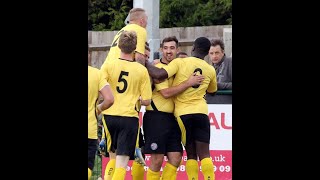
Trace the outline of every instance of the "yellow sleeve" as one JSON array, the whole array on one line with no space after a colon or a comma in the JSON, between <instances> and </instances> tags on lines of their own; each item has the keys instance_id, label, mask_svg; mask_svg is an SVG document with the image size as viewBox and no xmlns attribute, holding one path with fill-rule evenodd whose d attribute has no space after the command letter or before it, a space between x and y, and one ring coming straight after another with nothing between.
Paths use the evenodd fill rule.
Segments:
<instances>
[{"instance_id":1,"label":"yellow sleeve","mask_svg":"<svg viewBox=\"0 0 320 180\"><path fill-rule=\"evenodd\" d=\"M137 42L136 51L142 54L145 54L145 44L147 36L147 32L145 28L140 28L136 30L137 36Z\"/></svg>"},{"instance_id":2,"label":"yellow sleeve","mask_svg":"<svg viewBox=\"0 0 320 180\"><path fill-rule=\"evenodd\" d=\"M156 90L159 91L164 89L169 88L169 82L167 78L166 80L160 83L156 84L155 85Z\"/></svg>"},{"instance_id":3,"label":"yellow sleeve","mask_svg":"<svg viewBox=\"0 0 320 180\"><path fill-rule=\"evenodd\" d=\"M104 86L109 85L109 84L106 79L107 78L103 78L103 75L101 71L97 72L99 73L99 90L101 90Z\"/></svg>"},{"instance_id":4,"label":"yellow sleeve","mask_svg":"<svg viewBox=\"0 0 320 180\"><path fill-rule=\"evenodd\" d=\"M176 74L179 69L179 67L182 61L181 58L177 58L173 60L166 66L162 68L166 70L168 74L168 78L169 78Z\"/></svg>"},{"instance_id":5,"label":"yellow sleeve","mask_svg":"<svg viewBox=\"0 0 320 180\"><path fill-rule=\"evenodd\" d=\"M112 65L109 61L107 62L106 62L102 65L104 66L101 66L100 70L100 74L101 78L105 79L108 83L109 80L109 76L110 72L109 74L108 72L110 68L111 65L112 67Z\"/></svg>"},{"instance_id":6,"label":"yellow sleeve","mask_svg":"<svg viewBox=\"0 0 320 180\"><path fill-rule=\"evenodd\" d=\"M100 69L100 71L106 71L106 62L108 62L106 59L101 66Z\"/></svg>"},{"instance_id":7,"label":"yellow sleeve","mask_svg":"<svg viewBox=\"0 0 320 180\"><path fill-rule=\"evenodd\" d=\"M210 66L210 69L212 73L211 76L212 77L207 89L207 92L212 93L217 91L217 82L215 68L214 70L213 66Z\"/></svg>"},{"instance_id":8,"label":"yellow sleeve","mask_svg":"<svg viewBox=\"0 0 320 180\"><path fill-rule=\"evenodd\" d=\"M144 73L144 77L143 77L141 86L140 87L141 96L142 100L150 100L152 97L152 91L151 86L150 79L147 69L145 69Z\"/></svg>"},{"instance_id":9,"label":"yellow sleeve","mask_svg":"<svg viewBox=\"0 0 320 180\"><path fill-rule=\"evenodd\" d=\"M160 83L156 84L154 83L156 91L159 91L164 89L169 88L169 80L168 79L170 78L167 79ZM165 66L160 63L159 63L155 65L156 67L161 68Z\"/></svg>"}]
</instances>

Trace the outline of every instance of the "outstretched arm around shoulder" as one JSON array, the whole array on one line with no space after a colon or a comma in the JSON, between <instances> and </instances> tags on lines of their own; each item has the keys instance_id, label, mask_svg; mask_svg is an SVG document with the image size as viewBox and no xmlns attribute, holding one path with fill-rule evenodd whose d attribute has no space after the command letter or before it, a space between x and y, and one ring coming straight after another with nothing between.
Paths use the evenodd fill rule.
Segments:
<instances>
[{"instance_id":1,"label":"outstretched arm around shoulder","mask_svg":"<svg viewBox=\"0 0 320 180\"><path fill-rule=\"evenodd\" d=\"M146 60L145 65L146 67L150 76L153 78L158 79L164 79L168 78L168 75L167 71L162 68L161 69L156 67L149 62L147 61Z\"/></svg>"},{"instance_id":2,"label":"outstretched arm around shoulder","mask_svg":"<svg viewBox=\"0 0 320 180\"><path fill-rule=\"evenodd\" d=\"M190 87L197 85L201 85L202 81L204 80L204 76L200 75L196 75L196 73L193 73L189 78L189 79L176 86L168 87L170 88L163 89L159 91L162 96L167 99L168 98L175 96L181 93Z\"/></svg>"}]
</instances>

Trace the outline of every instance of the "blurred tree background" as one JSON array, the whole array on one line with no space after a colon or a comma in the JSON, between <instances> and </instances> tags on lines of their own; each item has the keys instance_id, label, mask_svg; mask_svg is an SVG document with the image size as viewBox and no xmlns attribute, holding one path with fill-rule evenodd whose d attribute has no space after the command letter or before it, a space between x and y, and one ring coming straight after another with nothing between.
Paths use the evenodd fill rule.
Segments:
<instances>
[{"instance_id":1,"label":"blurred tree background","mask_svg":"<svg viewBox=\"0 0 320 180\"><path fill-rule=\"evenodd\" d=\"M183 27L203 26L218 25L232 25L232 0L160 0L160 28ZM88 30L97 31L107 31L120 30L125 25L124 21L127 16L129 11L133 6L133 0L88 0Z\"/></svg>"}]
</instances>

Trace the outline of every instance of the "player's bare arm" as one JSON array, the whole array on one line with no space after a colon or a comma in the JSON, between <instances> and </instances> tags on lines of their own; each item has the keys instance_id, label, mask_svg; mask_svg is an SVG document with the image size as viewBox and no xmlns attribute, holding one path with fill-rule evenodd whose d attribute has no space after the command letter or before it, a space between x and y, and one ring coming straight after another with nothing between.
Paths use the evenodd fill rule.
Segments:
<instances>
[{"instance_id":1,"label":"player's bare arm","mask_svg":"<svg viewBox=\"0 0 320 180\"><path fill-rule=\"evenodd\" d=\"M179 94L184 91L190 87L197 85L201 85L204 79L204 76L202 75L196 75L196 73L194 73L187 80L176 86L172 86L172 87L161 90L160 89L160 94L166 99L174 96Z\"/></svg>"},{"instance_id":2,"label":"player's bare arm","mask_svg":"<svg viewBox=\"0 0 320 180\"><path fill-rule=\"evenodd\" d=\"M109 85L106 85L99 91L103 98L103 102L98 105L97 107L97 111L98 115L103 111L107 109L113 105L114 101L114 97L111 89Z\"/></svg>"},{"instance_id":3,"label":"player's bare arm","mask_svg":"<svg viewBox=\"0 0 320 180\"><path fill-rule=\"evenodd\" d=\"M138 62L143 65L145 65L145 60L146 62L145 58L146 59L144 54L138 53L140 52L135 52L135 58L136 62Z\"/></svg>"},{"instance_id":4,"label":"player's bare arm","mask_svg":"<svg viewBox=\"0 0 320 180\"><path fill-rule=\"evenodd\" d=\"M168 74L167 71L162 68L161 69L156 67L147 61L146 60L145 65L147 69L149 74L152 78L162 80L168 78Z\"/></svg>"}]
</instances>

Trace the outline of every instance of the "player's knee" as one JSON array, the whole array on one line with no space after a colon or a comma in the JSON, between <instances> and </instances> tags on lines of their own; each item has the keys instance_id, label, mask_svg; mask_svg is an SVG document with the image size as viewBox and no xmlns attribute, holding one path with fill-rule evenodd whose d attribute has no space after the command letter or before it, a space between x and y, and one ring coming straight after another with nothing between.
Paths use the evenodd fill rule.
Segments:
<instances>
[{"instance_id":1,"label":"player's knee","mask_svg":"<svg viewBox=\"0 0 320 180\"><path fill-rule=\"evenodd\" d=\"M180 153L176 153L172 155L169 155L168 158L168 162L172 165L176 167L179 167L182 160L182 155Z\"/></svg>"},{"instance_id":2,"label":"player's knee","mask_svg":"<svg viewBox=\"0 0 320 180\"><path fill-rule=\"evenodd\" d=\"M171 160L167 161L172 165L176 167L179 167L181 163L181 159L180 160L176 160L170 161Z\"/></svg>"},{"instance_id":3,"label":"player's knee","mask_svg":"<svg viewBox=\"0 0 320 180\"><path fill-rule=\"evenodd\" d=\"M163 161L162 159L158 159L152 162L152 164L158 169L160 169L162 165Z\"/></svg>"},{"instance_id":4,"label":"player's knee","mask_svg":"<svg viewBox=\"0 0 320 180\"><path fill-rule=\"evenodd\" d=\"M152 154L150 160L151 158L151 163L153 166L154 167L157 169L160 169L162 165L163 161L163 159L164 155L158 154Z\"/></svg>"}]
</instances>

